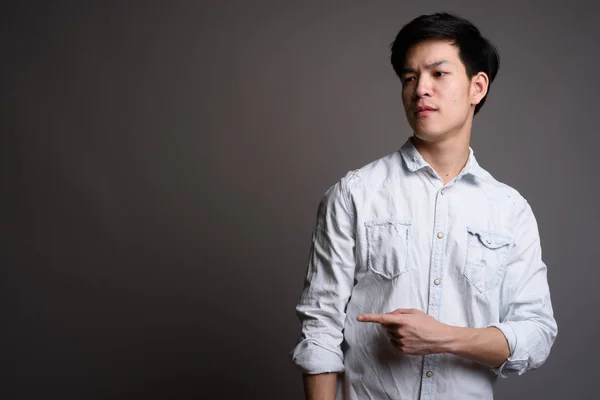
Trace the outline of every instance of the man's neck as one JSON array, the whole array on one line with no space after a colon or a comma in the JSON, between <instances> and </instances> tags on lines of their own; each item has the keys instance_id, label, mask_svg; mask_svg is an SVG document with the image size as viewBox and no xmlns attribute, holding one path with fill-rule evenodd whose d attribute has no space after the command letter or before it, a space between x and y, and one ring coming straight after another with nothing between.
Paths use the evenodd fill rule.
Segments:
<instances>
[{"instance_id":1,"label":"man's neck","mask_svg":"<svg viewBox=\"0 0 600 400\"><path fill-rule=\"evenodd\" d=\"M467 163L469 155L469 143L468 139L456 138L438 142L426 142L414 136L412 138L413 143L426 162L436 171L445 184L453 179L460 173Z\"/></svg>"}]
</instances>

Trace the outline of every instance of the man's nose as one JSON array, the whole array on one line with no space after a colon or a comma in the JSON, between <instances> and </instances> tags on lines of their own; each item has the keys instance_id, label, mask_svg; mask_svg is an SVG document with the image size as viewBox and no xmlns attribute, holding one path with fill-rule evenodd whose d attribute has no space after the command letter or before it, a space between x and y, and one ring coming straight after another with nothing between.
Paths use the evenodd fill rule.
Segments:
<instances>
[{"instance_id":1,"label":"man's nose","mask_svg":"<svg viewBox=\"0 0 600 400\"><path fill-rule=\"evenodd\" d=\"M431 86L429 80L425 77L422 76L418 78L413 95L416 99L423 97L430 96L431 92Z\"/></svg>"}]
</instances>

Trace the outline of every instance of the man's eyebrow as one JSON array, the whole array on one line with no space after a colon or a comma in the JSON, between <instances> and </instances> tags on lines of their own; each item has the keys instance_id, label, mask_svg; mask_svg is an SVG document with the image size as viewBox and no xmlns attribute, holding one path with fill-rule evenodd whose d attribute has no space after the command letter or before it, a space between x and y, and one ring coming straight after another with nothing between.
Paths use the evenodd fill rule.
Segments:
<instances>
[{"instance_id":1,"label":"man's eyebrow","mask_svg":"<svg viewBox=\"0 0 600 400\"><path fill-rule=\"evenodd\" d=\"M433 68L445 63L449 63L448 62L447 60L440 60L426 65L424 69L428 69ZM402 69L402 73L412 73L416 72L415 69L414 69L410 67L405 67Z\"/></svg>"}]
</instances>

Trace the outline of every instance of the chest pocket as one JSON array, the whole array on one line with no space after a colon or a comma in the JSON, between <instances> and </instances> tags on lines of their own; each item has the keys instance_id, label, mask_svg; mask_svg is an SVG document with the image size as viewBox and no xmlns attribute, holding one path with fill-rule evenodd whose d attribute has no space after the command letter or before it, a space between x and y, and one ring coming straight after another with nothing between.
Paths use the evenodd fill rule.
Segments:
<instances>
[{"instance_id":1,"label":"chest pocket","mask_svg":"<svg viewBox=\"0 0 600 400\"><path fill-rule=\"evenodd\" d=\"M513 240L509 237L488 232L474 228L468 227L467 250L466 264L464 270L464 275L471 284L481 292L485 292L496 287L500 281L502 277L507 264L510 245Z\"/></svg>"},{"instance_id":2,"label":"chest pocket","mask_svg":"<svg viewBox=\"0 0 600 400\"><path fill-rule=\"evenodd\" d=\"M408 270L408 253L411 223L392 220L385 221L369 221L365 223L367 240L367 265L369 270L379 275L387 280L392 280L404 273Z\"/></svg>"}]
</instances>

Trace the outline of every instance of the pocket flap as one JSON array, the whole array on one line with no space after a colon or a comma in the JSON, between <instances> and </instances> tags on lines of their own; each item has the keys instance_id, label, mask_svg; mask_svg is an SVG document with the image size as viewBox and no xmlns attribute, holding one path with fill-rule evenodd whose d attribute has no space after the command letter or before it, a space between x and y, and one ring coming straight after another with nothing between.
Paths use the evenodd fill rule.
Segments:
<instances>
[{"instance_id":1,"label":"pocket flap","mask_svg":"<svg viewBox=\"0 0 600 400\"><path fill-rule=\"evenodd\" d=\"M486 247L492 249L496 249L501 247L512 243L512 239L510 237L485 231L476 228L468 227L467 226L467 230L472 234L476 235L481 243Z\"/></svg>"}]
</instances>

